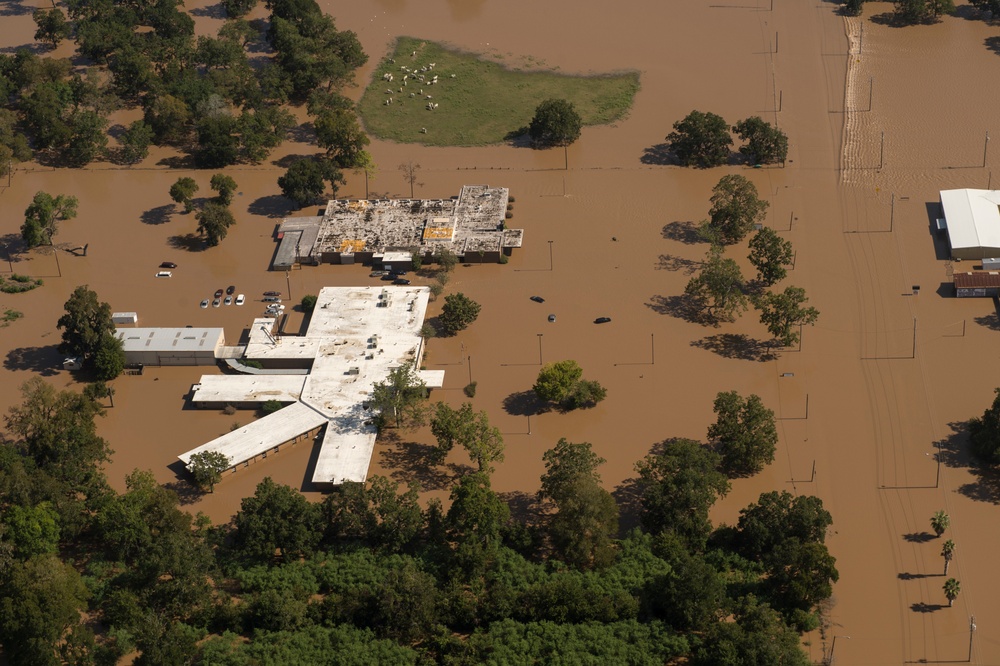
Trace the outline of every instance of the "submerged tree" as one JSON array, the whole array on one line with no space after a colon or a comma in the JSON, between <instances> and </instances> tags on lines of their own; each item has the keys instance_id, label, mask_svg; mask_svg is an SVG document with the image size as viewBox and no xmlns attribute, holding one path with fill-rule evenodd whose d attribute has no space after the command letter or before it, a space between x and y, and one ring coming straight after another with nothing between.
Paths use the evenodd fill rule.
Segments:
<instances>
[{"instance_id":1,"label":"submerged tree","mask_svg":"<svg viewBox=\"0 0 1000 666\"><path fill-rule=\"evenodd\" d=\"M294 162L286 171L285 175L278 178L278 184L282 191L283 195L293 200L300 206L305 206L321 199L327 189L325 185L330 184L334 198L339 186L346 182L342 173L331 160L323 158L308 158Z\"/></svg>"},{"instance_id":2,"label":"submerged tree","mask_svg":"<svg viewBox=\"0 0 1000 666\"><path fill-rule=\"evenodd\" d=\"M737 123L732 129L746 144L738 148L740 152L745 155L752 164L772 164L786 161L788 149L788 139L784 132L757 116L753 116Z\"/></svg>"},{"instance_id":3,"label":"submerged tree","mask_svg":"<svg viewBox=\"0 0 1000 666\"><path fill-rule=\"evenodd\" d=\"M453 335L457 332L465 329L476 320L481 309L481 305L460 292L456 293L445 296L445 301L440 318L440 322L444 333L448 335Z\"/></svg>"},{"instance_id":4,"label":"submerged tree","mask_svg":"<svg viewBox=\"0 0 1000 666\"><path fill-rule=\"evenodd\" d=\"M747 309L749 300L744 292L744 279L737 263L733 260L725 257L720 246L713 245L700 273L692 278L685 287L685 293L690 308L710 322L718 324L723 321L734 321L739 313Z\"/></svg>"},{"instance_id":5,"label":"submerged tree","mask_svg":"<svg viewBox=\"0 0 1000 666\"><path fill-rule=\"evenodd\" d=\"M799 342L800 336L795 327L814 324L820 314L814 307L804 305L808 300L803 289L798 287L790 286L780 293L768 292L755 299L754 303L760 313L760 320L782 345L791 346Z\"/></svg>"},{"instance_id":6,"label":"submerged tree","mask_svg":"<svg viewBox=\"0 0 1000 666\"><path fill-rule=\"evenodd\" d=\"M944 570L943 575L947 576L950 563L954 556L955 544L952 539L948 539L943 543L941 553L944 560Z\"/></svg>"},{"instance_id":7,"label":"submerged tree","mask_svg":"<svg viewBox=\"0 0 1000 666\"><path fill-rule=\"evenodd\" d=\"M945 595L948 600L949 607L952 607L954 602L961 590L959 581L953 578L950 578L944 582L943 588Z\"/></svg>"},{"instance_id":8,"label":"submerged tree","mask_svg":"<svg viewBox=\"0 0 1000 666\"><path fill-rule=\"evenodd\" d=\"M183 205L186 213L191 213L194 209L193 198L199 188L196 182L191 177L181 177L170 187L169 194L172 200Z\"/></svg>"},{"instance_id":9,"label":"submerged tree","mask_svg":"<svg viewBox=\"0 0 1000 666\"><path fill-rule=\"evenodd\" d=\"M210 201L195 215L198 222L197 231L204 236L206 244L210 247L217 246L221 240L226 237L229 227L235 224L235 219L231 211L225 206L215 201Z\"/></svg>"},{"instance_id":10,"label":"submerged tree","mask_svg":"<svg viewBox=\"0 0 1000 666\"><path fill-rule=\"evenodd\" d=\"M710 218L702 229L702 233L713 243L728 245L738 243L764 219L769 203L759 198L757 190L753 183L743 176L736 174L727 174L715 185L711 199L712 206L709 212Z\"/></svg>"},{"instance_id":11,"label":"submerged tree","mask_svg":"<svg viewBox=\"0 0 1000 666\"><path fill-rule=\"evenodd\" d=\"M196 484L203 489L208 488L209 492L214 493L214 487L221 479L222 472L232 466L232 461L227 455L219 451L203 451L192 455L187 467L194 477Z\"/></svg>"},{"instance_id":12,"label":"submerged tree","mask_svg":"<svg viewBox=\"0 0 1000 666\"><path fill-rule=\"evenodd\" d=\"M674 123L673 130L665 139L683 166L698 166L704 168L722 165L727 161L732 140L729 131L729 125L722 117L712 113L694 110L683 119Z\"/></svg>"},{"instance_id":13,"label":"submerged tree","mask_svg":"<svg viewBox=\"0 0 1000 666\"><path fill-rule=\"evenodd\" d=\"M471 403L463 403L459 409L455 410L445 403L438 402L430 422L431 430L437 440L436 461L441 462L456 443L465 448L471 458L477 465L479 471L489 474L493 471L492 463L504 461L504 447L503 438L498 428L490 425L486 411L474 412Z\"/></svg>"},{"instance_id":14,"label":"submerged tree","mask_svg":"<svg viewBox=\"0 0 1000 666\"><path fill-rule=\"evenodd\" d=\"M22 238L29 249L46 243L51 245L53 236L57 233L59 222L76 217L78 200L75 196L61 195L53 196L43 191L38 191L25 211L25 221L21 228Z\"/></svg>"},{"instance_id":15,"label":"submerged tree","mask_svg":"<svg viewBox=\"0 0 1000 666\"><path fill-rule=\"evenodd\" d=\"M943 510L939 510L933 514L930 520L931 526L937 537L939 537L947 530L950 525L950 516Z\"/></svg>"},{"instance_id":16,"label":"submerged tree","mask_svg":"<svg viewBox=\"0 0 1000 666\"><path fill-rule=\"evenodd\" d=\"M1000 464L1000 387L995 392L994 401L981 417L974 417L969 421L968 426L973 453L978 459L987 464L992 465Z\"/></svg>"},{"instance_id":17,"label":"submerged tree","mask_svg":"<svg viewBox=\"0 0 1000 666\"><path fill-rule=\"evenodd\" d=\"M757 270L757 279L766 286L771 286L786 277L787 273L785 266L791 265L794 257L790 241L782 238L772 229L768 227L762 227L751 239L749 243L750 253L748 257L751 263Z\"/></svg>"},{"instance_id":18,"label":"submerged tree","mask_svg":"<svg viewBox=\"0 0 1000 666\"><path fill-rule=\"evenodd\" d=\"M744 399L735 391L718 393L714 405L717 421L708 429L708 437L718 445L722 456L721 468L731 477L756 474L773 461L778 438L773 411L765 407L759 396L753 394Z\"/></svg>"},{"instance_id":19,"label":"submerged tree","mask_svg":"<svg viewBox=\"0 0 1000 666\"><path fill-rule=\"evenodd\" d=\"M398 429L406 422L417 424L423 421L423 408L427 395L427 388L425 383L418 375L412 362L406 362L390 370L387 379L374 384L369 402L370 407L377 412L379 426L384 427L392 421Z\"/></svg>"}]
</instances>

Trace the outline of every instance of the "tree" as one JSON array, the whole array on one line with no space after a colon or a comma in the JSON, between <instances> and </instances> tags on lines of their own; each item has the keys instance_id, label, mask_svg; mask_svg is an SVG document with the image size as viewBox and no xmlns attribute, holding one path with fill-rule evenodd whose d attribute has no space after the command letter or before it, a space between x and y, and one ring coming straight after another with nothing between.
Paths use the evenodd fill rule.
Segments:
<instances>
[{"instance_id":1,"label":"tree","mask_svg":"<svg viewBox=\"0 0 1000 666\"><path fill-rule=\"evenodd\" d=\"M405 492L400 493L400 484L381 476L370 477L367 483L347 482L341 485L337 492L327 496L322 506L325 527L324 542L336 546L349 546L355 543L363 543L385 552L394 553L405 551L420 535L424 522L419 500L419 486L411 483Z\"/></svg>"},{"instance_id":2,"label":"tree","mask_svg":"<svg viewBox=\"0 0 1000 666\"><path fill-rule=\"evenodd\" d=\"M451 493L452 504L446 516L446 524L449 539L456 544L452 559L456 568L468 578L479 576L486 572L497 557L501 543L502 530L510 518L509 507L491 488L489 475L479 472L461 476Z\"/></svg>"},{"instance_id":3,"label":"tree","mask_svg":"<svg viewBox=\"0 0 1000 666\"><path fill-rule=\"evenodd\" d=\"M207 487L210 493L214 493L214 486L221 480L222 472L232 466L232 461L227 455L219 451L203 451L192 455L187 467L194 477L196 484L203 489Z\"/></svg>"},{"instance_id":4,"label":"tree","mask_svg":"<svg viewBox=\"0 0 1000 666\"><path fill-rule=\"evenodd\" d=\"M952 539L948 539L943 543L941 554L944 559L944 570L943 575L947 576L950 563L954 556L955 544Z\"/></svg>"},{"instance_id":5,"label":"tree","mask_svg":"<svg viewBox=\"0 0 1000 666\"><path fill-rule=\"evenodd\" d=\"M709 212L710 218L703 228L704 235L714 242L725 245L738 243L764 219L769 203L759 199L755 185L743 176L736 174L729 174L722 177L713 189L711 200L712 206Z\"/></svg>"},{"instance_id":6,"label":"tree","mask_svg":"<svg viewBox=\"0 0 1000 666\"><path fill-rule=\"evenodd\" d=\"M71 566L62 562L54 555L47 554L34 557L24 562L15 562L4 574L0 583L0 641L4 646L6 655L14 666L54 666L63 662L57 658L59 645L69 628L79 624L81 611L85 609L88 592L79 575Z\"/></svg>"},{"instance_id":7,"label":"tree","mask_svg":"<svg viewBox=\"0 0 1000 666\"><path fill-rule=\"evenodd\" d=\"M29 248L35 247L45 242L51 245L53 237L56 233L60 221L76 218L78 200L75 196L61 195L54 197L43 191L38 191L25 211L25 221L21 228L23 240Z\"/></svg>"},{"instance_id":8,"label":"tree","mask_svg":"<svg viewBox=\"0 0 1000 666\"><path fill-rule=\"evenodd\" d=\"M843 11L846 15L853 16L859 16L862 12L863 7L865 0L842 0L843 7ZM977 0L973 0L974 5Z\"/></svg>"},{"instance_id":9,"label":"tree","mask_svg":"<svg viewBox=\"0 0 1000 666\"><path fill-rule=\"evenodd\" d=\"M894 0L894 12L898 20L905 23L929 23L936 22L942 14L952 14L955 10L954 0Z\"/></svg>"},{"instance_id":10,"label":"tree","mask_svg":"<svg viewBox=\"0 0 1000 666\"><path fill-rule=\"evenodd\" d=\"M673 531L693 550L701 550L711 529L708 513L715 500L728 494L730 486L728 479L718 469L721 460L718 455L698 442L687 439L673 439L665 442L659 450L636 463L642 489L642 526L650 533L657 534L663 531Z\"/></svg>"},{"instance_id":11,"label":"tree","mask_svg":"<svg viewBox=\"0 0 1000 666\"><path fill-rule=\"evenodd\" d=\"M708 429L708 438L718 446L722 454L721 468L730 477L755 475L773 461L778 437L775 425L774 412L764 406L759 396L752 394L744 399L735 391L718 393L714 405L717 421Z\"/></svg>"},{"instance_id":12,"label":"tree","mask_svg":"<svg viewBox=\"0 0 1000 666\"><path fill-rule=\"evenodd\" d=\"M326 183L330 184L335 198L338 187L346 182L342 173L332 162L326 159L304 159L294 162L278 180L278 184L285 196L293 200L301 207L315 202L320 199L326 190Z\"/></svg>"},{"instance_id":13,"label":"tree","mask_svg":"<svg viewBox=\"0 0 1000 666\"><path fill-rule=\"evenodd\" d=\"M749 559L760 561L786 541L794 539L800 543L824 543L828 528L832 523L832 516L825 510L821 499L813 496L794 496L786 491L771 491L760 495L757 502L741 510L737 528L737 545L739 552Z\"/></svg>"},{"instance_id":14,"label":"tree","mask_svg":"<svg viewBox=\"0 0 1000 666\"><path fill-rule=\"evenodd\" d=\"M217 246L221 240L226 237L229 227L235 224L235 219L232 213L226 206L214 201L210 201L195 215L198 222L197 231L204 236L206 244L210 247Z\"/></svg>"},{"instance_id":15,"label":"tree","mask_svg":"<svg viewBox=\"0 0 1000 666\"><path fill-rule=\"evenodd\" d=\"M304 312L308 313L312 312L315 308L318 298L316 295L305 295L302 299L300 304Z\"/></svg>"},{"instance_id":16,"label":"tree","mask_svg":"<svg viewBox=\"0 0 1000 666\"><path fill-rule=\"evenodd\" d=\"M790 241L783 239L772 229L768 227L761 227L749 242L750 253L748 257L751 263L757 270L757 280L767 286L771 286L786 277L787 273L785 267L793 262L793 251Z\"/></svg>"},{"instance_id":17,"label":"tree","mask_svg":"<svg viewBox=\"0 0 1000 666\"><path fill-rule=\"evenodd\" d=\"M808 666L812 663L802 649L800 636L785 624L779 614L765 603L758 602L752 595L738 601L734 622L719 622L710 626L701 644L694 653L690 661L691 666L770 666L778 664L785 666Z\"/></svg>"},{"instance_id":18,"label":"tree","mask_svg":"<svg viewBox=\"0 0 1000 666\"><path fill-rule=\"evenodd\" d=\"M93 369L98 380L103 381L113 380L123 372L126 364L126 358L122 340L115 335L104 335L94 355L93 362Z\"/></svg>"},{"instance_id":19,"label":"tree","mask_svg":"<svg viewBox=\"0 0 1000 666\"><path fill-rule=\"evenodd\" d=\"M582 120L572 103L564 99L548 99L539 104L529 125L528 133L533 143L537 146L566 146L577 140L581 136Z\"/></svg>"},{"instance_id":20,"label":"tree","mask_svg":"<svg viewBox=\"0 0 1000 666\"><path fill-rule=\"evenodd\" d=\"M746 156L751 164L765 164L784 163L786 159L788 150L788 139L784 132L757 116L753 116L737 123L731 130L746 144L740 147L739 151Z\"/></svg>"},{"instance_id":21,"label":"tree","mask_svg":"<svg viewBox=\"0 0 1000 666\"><path fill-rule=\"evenodd\" d=\"M212 176L210 183L211 189L217 193L217 202L224 206L229 206L238 187L236 182L231 176L219 173Z\"/></svg>"},{"instance_id":22,"label":"tree","mask_svg":"<svg viewBox=\"0 0 1000 666\"><path fill-rule=\"evenodd\" d=\"M1000 0L970 0L970 4L977 8L980 12L990 12L995 17L1000 15Z\"/></svg>"},{"instance_id":23,"label":"tree","mask_svg":"<svg viewBox=\"0 0 1000 666\"><path fill-rule=\"evenodd\" d=\"M400 428L406 420L415 424L422 421L423 404L427 395L426 383L417 375L413 362L405 362L391 369L386 380L374 384L368 406L377 412L379 427L385 427L390 420L395 423L395 427Z\"/></svg>"},{"instance_id":24,"label":"tree","mask_svg":"<svg viewBox=\"0 0 1000 666\"><path fill-rule=\"evenodd\" d=\"M72 112L67 121L70 134L69 140L61 148L60 153L62 157L70 166L83 167L104 154L108 141L105 131L108 125L108 119L97 112L89 109L78 108Z\"/></svg>"},{"instance_id":25,"label":"tree","mask_svg":"<svg viewBox=\"0 0 1000 666\"><path fill-rule=\"evenodd\" d=\"M163 95L156 98L147 108L145 114L145 120L153 130L158 143L165 144L178 144L184 142L190 134L191 109L182 99L169 95Z\"/></svg>"},{"instance_id":26,"label":"tree","mask_svg":"<svg viewBox=\"0 0 1000 666\"><path fill-rule=\"evenodd\" d=\"M835 566L836 559L830 554L825 544L814 542L802 542L795 538L790 538L778 545L775 550L765 556L764 561L767 573L765 587L770 597L779 608L788 611L794 616L795 611L809 612L816 604L832 596L832 584L839 579L839 573Z\"/></svg>"},{"instance_id":27,"label":"tree","mask_svg":"<svg viewBox=\"0 0 1000 666\"><path fill-rule=\"evenodd\" d=\"M733 140L729 133L729 125L723 118L710 112L706 113L694 110L683 119L674 123L674 131L665 137L671 149L683 166L698 166L702 168L714 167L726 163Z\"/></svg>"},{"instance_id":28,"label":"tree","mask_svg":"<svg viewBox=\"0 0 1000 666\"><path fill-rule=\"evenodd\" d=\"M403 173L405 181L409 184L411 192L411 199L414 198L414 185L417 184L417 175L421 167L419 164L418 165L411 161L405 163L401 163L398 168Z\"/></svg>"},{"instance_id":29,"label":"tree","mask_svg":"<svg viewBox=\"0 0 1000 666\"><path fill-rule=\"evenodd\" d=\"M230 19L236 19L244 16L250 12L257 4L258 0L223 0L223 5L226 11L227 15Z\"/></svg>"},{"instance_id":30,"label":"tree","mask_svg":"<svg viewBox=\"0 0 1000 666\"><path fill-rule=\"evenodd\" d=\"M947 530L950 525L950 516L943 510L939 510L932 515L930 522L931 526L937 537L939 537Z\"/></svg>"},{"instance_id":31,"label":"tree","mask_svg":"<svg viewBox=\"0 0 1000 666\"><path fill-rule=\"evenodd\" d=\"M57 328L63 329L62 342L59 347L60 353L82 358L84 367L92 367L96 355L105 343L105 337L115 337L116 330L111 317L111 309L109 304L99 301L96 293L89 289L87 285L81 285L76 288L64 306L66 313L57 321Z\"/></svg>"},{"instance_id":32,"label":"tree","mask_svg":"<svg viewBox=\"0 0 1000 666\"><path fill-rule=\"evenodd\" d=\"M476 320L481 309L480 305L460 292L445 296L445 302L439 319L444 332L448 335L453 335L458 332L465 329Z\"/></svg>"},{"instance_id":33,"label":"tree","mask_svg":"<svg viewBox=\"0 0 1000 666\"><path fill-rule=\"evenodd\" d=\"M744 280L736 261L724 257L722 247L713 245L700 273L692 278L685 287L685 295L692 310L698 313L708 321L717 324L722 321L734 321L737 315L748 308L748 300L743 290Z\"/></svg>"},{"instance_id":34,"label":"tree","mask_svg":"<svg viewBox=\"0 0 1000 666\"><path fill-rule=\"evenodd\" d=\"M53 49L57 48L61 41L70 37L71 33L71 26L67 21L65 15L61 9L55 7L50 10L36 10L33 15L33 19L36 25L37 29L34 35L35 40L48 43Z\"/></svg>"},{"instance_id":35,"label":"tree","mask_svg":"<svg viewBox=\"0 0 1000 666\"><path fill-rule=\"evenodd\" d=\"M558 558L567 563L584 569L605 567L615 559L613 539L618 530L619 511L614 499L600 484L600 478L595 469L606 461L593 453L589 443L573 444L562 438L555 447L542 454L547 468L541 479L542 486L538 496L550 499L556 504L557 512L548 518L547 531Z\"/></svg>"},{"instance_id":36,"label":"tree","mask_svg":"<svg viewBox=\"0 0 1000 666\"><path fill-rule=\"evenodd\" d=\"M344 108L323 109L314 122L318 145L327 151L328 158L341 168L353 168L362 167L366 157L371 157L363 150L370 144L370 140L361 127L352 107Z\"/></svg>"},{"instance_id":37,"label":"tree","mask_svg":"<svg viewBox=\"0 0 1000 666\"><path fill-rule=\"evenodd\" d=\"M197 115L201 117L196 124L197 146L194 152L194 161L200 168L222 168L236 163L239 158L238 120L229 114L229 109L219 95L212 95L197 107ZM213 101L218 103L221 108L212 107Z\"/></svg>"},{"instance_id":38,"label":"tree","mask_svg":"<svg viewBox=\"0 0 1000 666\"><path fill-rule=\"evenodd\" d=\"M1000 464L1000 387L995 392L995 397L993 403L984 413L982 417L974 417L968 422L968 427L973 454L982 462L992 465Z\"/></svg>"},{"instance_id":39,"label":"tree","mask_svg":"<svg viewBox=\"0 0 1000 666\"><path fill-rule=\"evenodd\" d=\"M803 305L808 301L804 289L790 286L778 294L771 292L766 293L756 299L754 303L760 313L760 320L775 337L785 346L791 346L797 343L800 337L798 331L794 330L796 326L811 325L817 320L819 313L815 308Z\"/></svg>"},{"instance_id":40,"label":"tree","mask_svg":"<svg viewBox=\"0 0 1000 666\"><path fill-rule=\"evenodd\" d=\"M562 403L567 400L582 377L582 369L575 360L566 360L547 364L540 371L532 389L541 400L548 402Z\"/></svg>"},{"instance_id":41,"label":"tree","mask_svg":"<svg viewBox=\"0 0 1000 666\"><path fill-rule=\"evenodd\" d=\"M431 430L438 442L437 453L438 460L442 460L456 443L466 449L470 457L478 465L478 471L488 474L493 471L492 463L504 461L504 447L503 438L498 428L490 425L488 415L485 411L474 412L470 403L463 403L459 409L455 410L443 402L438 402L431 420Z\"/></svg>"},{"instance_id":42,"label":"tree","mask_svg":"<svg viewBox=\"0 0 1000 666\"><path fill-rule=\"evenodd\" d=\"M193 197L199 188L196 182L191 177L181 177L170 187L169 194L172 200L183 205L186 213L190 213L194 210Z\"/></svg>"},{"instance_id":43,"label":"tree","mask_svg":"<svg viewBox=\"0 0 1000 666\"><path fill-rule=\"evenodd\" d=\"M286 485L278 485L268 476L257 487L254 495L243 499L234 521L235 530L234 545L237 552L250 561L269 564L277 553L280 557L288 559L311 554L318 542L321 532L318 528L319 512L317 506L311 503L300 493Z\"/></svg>"},{"instance_id":44,"label":"tree","mask_svg":"<svg viewBox=\"0 0 1000 666\"><path fill-rule=\"evenodd\" d=\"M33 507L12 505L2 514L2 524L5 529L4 539L13 545L13 555L22 560L26 560L37 555L57 553L60 533L58 513L54 510L49 502L42 502Z\"/></svg>"},{"instance_id":45,"label":"tree","mask_svg":"<svg viewBox=\"0 0 1000 666\"><path fill-rule=\"evenodd\" d=\"M663 619L674 630L703 632L716 624L725 613L723 609L727 603L725 579L719 571L702 556L690 553L686 545L677 535L670 532L664 532L653 539L652 552L669 566L669 572L648 577L641 596L644 611L657 618Z\"/></svg>"},{"instance_id":46,"label":"tree","mask_svg":"<svg viewBox=\"0 0 1000 666\"><path fill-rule=\"evenodd\" d=\"M943 585L943 589L948 602L949 607L952 607L954 602L961 590L959 581L953 578L949 578Z\"/></svg>"},{"instance_id":47,"label":"tree","mask_svg":"<svg viewBox=\"0 0 1000 666\"><path fill-rule=\"evenodd\" d=\"M126 164L132 165L140 162L147 157L154 135L152 128L144 120L137 120L130 124L119 140L121 146L118 153L119 160Z\"/></svg>"},{"instance_id":48,"label":"tree","mask_svg":"<svg viewBox=\"0 0 1000 666\"><path fill-rule=\"evenodd\" d=\"M444 272L447 273L454 269L458 262L458 258L450 248L442 247L434 253L435 260ZM445 286L443 282L441 286Z\"/></svg>"}]
</instances>

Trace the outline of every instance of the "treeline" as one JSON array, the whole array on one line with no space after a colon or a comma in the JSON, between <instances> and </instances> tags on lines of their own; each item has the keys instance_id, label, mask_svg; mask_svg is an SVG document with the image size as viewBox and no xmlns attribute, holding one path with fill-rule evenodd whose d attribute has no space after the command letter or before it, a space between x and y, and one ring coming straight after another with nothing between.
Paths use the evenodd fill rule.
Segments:
<instances>
[{"instance_id":1,"label":"treeline","mask_svg":"<svg viewBox=\"0 0 1000 666\"><path fill-rule=\"evenodd\" d=\"M120 657L137 651L136 665L211 664L462 664L543 662L656 664L682 659L694 666L808 664L797 632L817 626L816 604L829 597L838 573L823 541L832 519L819 499L771 491L743 510L736 525L711 525L708 510L729 488L724 459L714 448L691 440L667 440L637 464L634 488L616 499L602 487L598 470L603 462L587 443L559 442L543 455L545 467L535 517L513 516L508 502L491 488L491 465L466 470L453 480L447 510L440 502L418 503L418 490L375 476L366 484L347 484L315 504L293 489L264 479L229 524L216 527L181 510L176 493L158 485L149 471L130 474L124 494L111 490L100 468L112 453L93 423L103 412L100 391L58 391L38 378L23 387L24 401L6 415L8 438L0 447L0 641L11 664L115 664ZM722 393L716 403L720 422L708 432L713 441L731 437L759 422L760 411ZM638 515L642 525L619 538L619 510Z\"/></svg>"},{"instance_id":2,"label":"treeline","mask_svg":"<svg viewBox=\"0 0 1000 666\"><path fill-rule=\"evenodd\" d=\"M178 0L132 2L125 0L68 0L68 17L60 7L36 12L37 39L54 45L72 35L79 54L93 65L85 68L74 67L69 59L43 58L24 49L12 55L0 54L0 170L32 158L33 150L52 164L79 167L106 156L128 165L146 158L150 144L175 146L190 153L197 167L218 168L238 163L260 163L284 138L295 120L284 104L308 102L322 143L337 166L361 166L366 160L360 153L368 141L358 126L352 103L337 93L367 59L354 32L338 30L332 18L324 14L314 0L270 0L265 3L271 13L268 21L247 21L241 17L256 4L255 0L227 0L224 4L231 17L214 36L194 37L194 22ZM142 108L144 117L125 128L119 139L120 149L108 154L109 115L118 108ZM274 58L248 57L248 45L256 52L270 50Z\"/></svg>"}]
</instances>

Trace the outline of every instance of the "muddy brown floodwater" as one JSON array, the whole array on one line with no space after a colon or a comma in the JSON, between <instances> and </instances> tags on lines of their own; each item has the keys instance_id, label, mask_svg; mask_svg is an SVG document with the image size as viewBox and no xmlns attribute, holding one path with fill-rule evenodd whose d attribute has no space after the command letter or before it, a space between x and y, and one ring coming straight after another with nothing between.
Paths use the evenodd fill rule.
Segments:
<instances>
[{"instance_id":1,"label":"muddy brown floodwater","mask_svg":"<svg viewBox=\"0 0 1000 666\"><path fill-rule=\"evenodd\" d=\"M600 470L609 489L628 483L636 460L669 436L704 438L717 391L757 392L781 419L777 461L755 478L738 480L712 517L730 523L759 493L775 489L820 496L836 520L828 541L840 572L825 633L805 637L813 660L827 656L837 635L837 664L961 661L969 657L969 618L977 618L972 663L1000 664L1000 583L991 562L1000 545L996 486L970 468L965 442L952 426L983 412L997 383L996 316L990 301L952 299L945 287L950 267L930 229L940 188L987 186L995 153L982 154L987 130L1000 134L1000 90L986 83L1000 76L1000 58L985 45L997 30L975 19L946 18L938 25L897 29L869 19L892 8L889 3L868 3L863 19L842 19L835 4L760 0L674 3L451 0L374 0L325 6L341 27L356 30L374 63L396 35L423 36L515 64L528 55L570 74L639 68L642 88L628 117L614 126L591 128L564 154L513 148L445 149L372 142L379 172L371 191L392 196L409 194L396 164L419 162L418 196L451 197L465 182L508 186L516 199L514 224L525 229L525 244L508 265L458 268L448 286L484 304L479 321L454 339L430 341L426 364L447 371L445 387L433 396L458 405L469 377L478 382L476 405L505 433L506 460L494 474L495 489L512 495L537 491L543 452L561 437L590 443L609 462ZM324 285L365 283L363 266L305 268L286 275L268 272L275 222L288 211L275 183L281 157L316 152L316 146L289 141L262 166L228 169L240 186L234 206L238 224L218 248L200 250L192 216L175 212L166 192L178 175L192 175L206 193L211 172L170 172L157 163L171 152L159 151L133 170L102 164L72 172L24 164L0 195L4 233L16 234L24 209L37 190L78 196L80 215L59 229L59 257L43 252L13 255L13 270L46 278L45 288L0 300L27 316L3 329L2 404L16 404L19 384L36 373L63 387L74 383L58 366L56 323L68 294L86 283L116 310L137 310L141 325L225 326L227 339L236 340L260 304L199 310L198 301L230 283L253 300L265 289L290 290L293 302ZM672 304L707 249L686 230L706 215L711 186L730 171L747 175L771 203L767 223L794 243L798 258L786 283L804 287L822 318L804 333L802 348L760 361L758 344L768 336L752 314L713 330L676 317ZM142 377L122 377L100 429L117 451L107 473L118 489L131 469L146 468L179 492L188 507L225 522L265 475L319 497L308 485L311 449L303 444L227 479L209 497L196 496L177 472L176 455L253 417L188 409L185 399L202 368L152 368ZM673 122L693 109L717 112L731 122L754 114L779 123L791 139L787 168L688 170L663 164L659 147ZM535 414L524 396L542 363L569 358L608 388L608 399L596 408L568 414ZM449 479L420 465L421 446L432 438L419 430L379 441L370 473L423 482L427 496L446 497ZM952 609L943 596L939 539L926 539L931 514L940 508L949 512L958 549L951 570L963 589ZM26 1L3 16L0 47L27 44L33 31ZM218 29L218 7L195 1L199 35ZM159 261L179 264L169 281L152 277ZM342 193L364 197L364 180L354 175ZM748 269L743 246L728 250ZM88 243L86 258L65 251Z\"/></svg>"}]
</instances>

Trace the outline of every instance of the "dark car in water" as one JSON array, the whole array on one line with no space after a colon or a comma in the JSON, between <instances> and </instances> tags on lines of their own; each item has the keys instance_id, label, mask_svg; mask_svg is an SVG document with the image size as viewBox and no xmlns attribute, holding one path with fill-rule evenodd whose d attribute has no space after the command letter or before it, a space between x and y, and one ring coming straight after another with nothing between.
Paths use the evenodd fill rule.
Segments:
<instances>
[{"instance_id":1,"label":"dark car in water","mask_svg":"<svg viewBox=\"0 0 1000 666\"><path fill-rule=\"evenodd\" d=\"M538 303L542 303L546 300L543 297L539 296L535 295L537 296L531 296L530 299L531 300Z\"/></svg>"},{"instance_id":2,"label":"dark car in water","mask_svg":"<svg viewBox=\"0 0 1000 666\"><path fill-rule=\"evenodd\" d=\"M398 277L393 280L393 284L396 285L409 285L411 280L407 279Z\"/></svg>"},{"instance_id":3,"label":"dark car in water","mask_svg":"<svg viewBox=\"0 0 1000 666\"><path fill-rule=\"evenodd\" d=\"M596 324L600 324L612 322L610 317L600 317L596 319L595 319L594 323Z\"/></svg>"}]
</instances>

